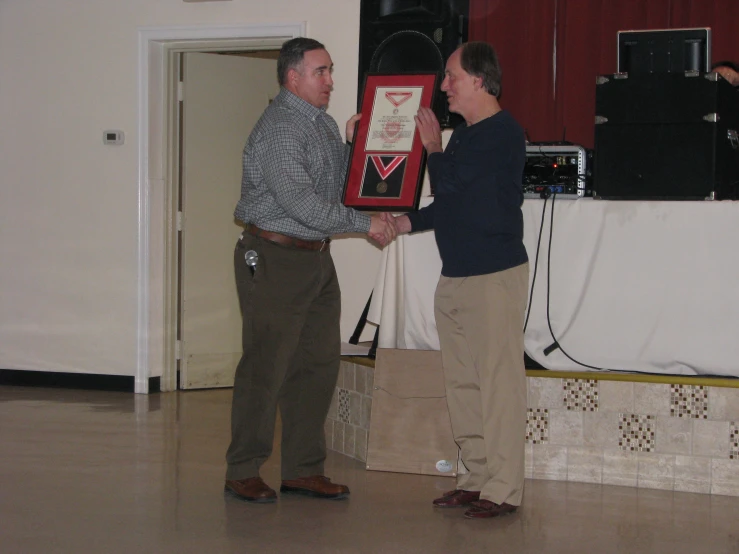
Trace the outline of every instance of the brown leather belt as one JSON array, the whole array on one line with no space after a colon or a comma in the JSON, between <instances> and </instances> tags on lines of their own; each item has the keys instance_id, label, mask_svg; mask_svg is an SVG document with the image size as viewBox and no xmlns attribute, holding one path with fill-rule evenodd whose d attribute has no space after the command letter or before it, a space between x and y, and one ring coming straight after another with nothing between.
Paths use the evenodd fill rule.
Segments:
<instances>
[{"instance_id":1,"label":"brown leather belt","mask_svg":"<svg viewBox=\"0 0 739 554\"><path fill-rule=\"evenodd\" d=\"M328 238L321 240L312 241L300 239L275 232L262 229L253 224L246 225L246 231L252 235L280 245L297 248L318 251L328 250L332 239Z\"/></svg>"}]
</instances>

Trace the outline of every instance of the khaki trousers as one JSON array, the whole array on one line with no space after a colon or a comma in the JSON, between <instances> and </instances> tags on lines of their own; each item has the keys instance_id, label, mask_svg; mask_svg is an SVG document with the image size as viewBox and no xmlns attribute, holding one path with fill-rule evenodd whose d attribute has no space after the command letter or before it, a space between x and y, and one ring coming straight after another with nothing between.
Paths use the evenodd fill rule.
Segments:
<instances>
[{"instance_id":1,"label":"khaki trousers","mask_svg":"<svg viewBox=\"0 0 739 554\"><path fill-rule=\"evenodd\" d=\"M524 477L525 435L527 414L525 369L523 359L523 326L527 295L529 267L526 263L510 269L490 274L463 278L440 277L435 296L435 314L440 342L448 405L454 438L460 449L462 462L468 472L457 476L457 489L481 491L481 498L500 504L521 505Z\"/></svg>"},{"instance_id":2,"label":"khaki trousers","mask_svg":"<svg viewBox=\"0 0 739 554\"><path fill-rule=\"evenodd\" d=\"M283 480L314 475L323 475L326 453L324 425L337 380L340 363L340 289L334 265L329 250L321 252L283 246L246 234L237 243L234 255L236 281L243 321L242 339L243 355L236 371L233 393L231 421L232 440L226 456L228 465L226 480L236 480L259 476L260 467L272 452L277 406L282 420L281 473ZM245 261L245 254L249 249L258 252L258 262L253 277Z\"/></svg>"}]
</instances>

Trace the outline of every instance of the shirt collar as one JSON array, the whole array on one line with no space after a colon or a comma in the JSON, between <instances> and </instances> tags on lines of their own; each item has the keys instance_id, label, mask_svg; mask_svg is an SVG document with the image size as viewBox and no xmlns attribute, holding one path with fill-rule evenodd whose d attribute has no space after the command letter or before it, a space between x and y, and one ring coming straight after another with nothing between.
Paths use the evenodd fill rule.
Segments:
<instances>
[{"instance_id":1,"label":"shirt collar","mask_svg":"<svg viewBox=\"0 0 739 554\"><path fill-rule=\"evenodd\" d=\"M318 108L312 105L283 87L282 87L276 99L290 108L293 109L312 120L314 120L321 115L325 113L326 107Z\"/></svg>"}]
</instances>

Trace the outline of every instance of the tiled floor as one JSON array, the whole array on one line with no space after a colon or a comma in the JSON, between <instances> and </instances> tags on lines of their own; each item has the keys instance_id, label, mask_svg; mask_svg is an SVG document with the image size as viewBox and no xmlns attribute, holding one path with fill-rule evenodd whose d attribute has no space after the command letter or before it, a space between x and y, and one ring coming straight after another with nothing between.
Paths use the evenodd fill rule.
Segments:
<instances>
[{"instance_id":1,"label":"tiled floor","mask_svg":"<svg viewBox=\"0 0 739 554\"><path fill-rule=\"evenodd\" d=\"M336 553L456 552L537 553L671 553L739 553L739 498L537 480L527 481L523 508L516 514L499 520L467 521L459 510L434 510L429 501L454 485L450 478L367 472L361 463L337 454L330 454L326 473L336 481L348 484L353 492L349 501L329 501L287 496L270 505L248 505L223 495L224 454L228 441L230 390L186 392L147 396L120 393L0 387L0 553L259 553L263 552ZM279 486L277 454L264 467L263 476L273 486Z\"/></svg>"}]
</instances>

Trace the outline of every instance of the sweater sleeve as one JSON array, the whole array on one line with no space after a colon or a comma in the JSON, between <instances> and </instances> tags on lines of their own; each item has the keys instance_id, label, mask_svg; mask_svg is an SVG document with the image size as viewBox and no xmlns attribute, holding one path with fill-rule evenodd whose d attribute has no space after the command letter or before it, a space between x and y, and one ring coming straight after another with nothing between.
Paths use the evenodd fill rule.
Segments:
<instances>
[{"instance_id":1,"label":"sweater sleeve","mask_svg":"<svg viewBox=\"0 0 739 554\"><path fill-rule=\"evenodd\" d=\"M411 212L407 214L411 224L411 233L422 231L434 228L434 203L433 203L415 212Z\"/></svg>"}]
</instances>

